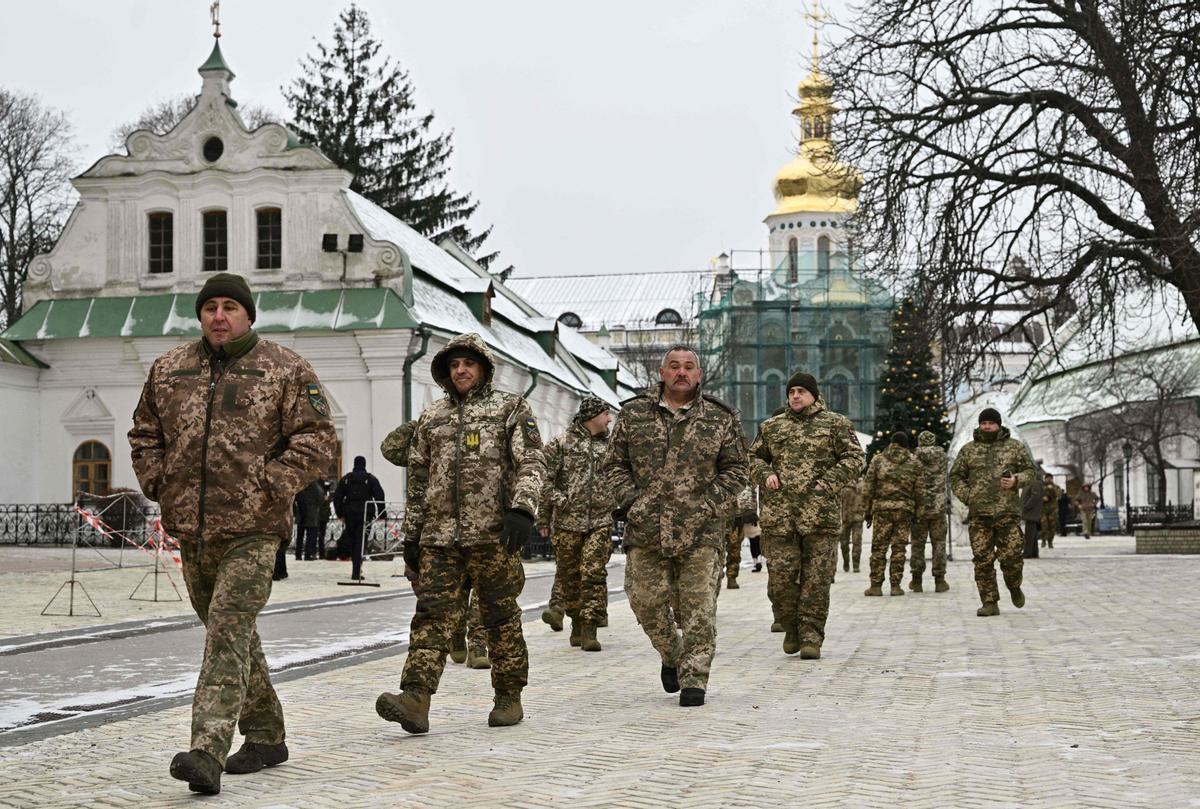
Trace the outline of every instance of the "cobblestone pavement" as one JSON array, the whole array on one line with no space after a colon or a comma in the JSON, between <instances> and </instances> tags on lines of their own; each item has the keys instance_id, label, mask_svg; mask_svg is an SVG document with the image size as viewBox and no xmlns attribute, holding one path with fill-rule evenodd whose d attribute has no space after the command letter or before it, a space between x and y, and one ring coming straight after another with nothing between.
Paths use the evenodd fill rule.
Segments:
<instances>
[{"instance_id":1,"label":"cobblestone pavement","mask_svg":"<svg viewBox=\"0 0 1200 809\"><path fill-rule=\"evenodd\" d=\"M781 654L781 635L770 634L765 573L742 572L742 589L720 594L718 648L706 706L684 710L658 686L658 662L623 601L613 603L601 654L582 653L538 621L525 625L532 663L523 724L494 730L485 725L491 697L486 673L451 665L434 700L429 735L415 738L374 716L375 695L399 687L400 655L281 684L293 759L280 767L253 775L225 776L221 795L203 801L205 806L319 807L400 806L954 806L1178 807L1200 805L1200 651L1196 644L1200 602L1195 593L1200 557L1131 555L1127 539L1065 540L1026 567L1027 606L1020 611L1003 602L998 618L978 619L970 564L961 548L950 568L951 592L865 599L866 574L838 573L823 660L807 661ZM21 746L0 748L0 806L195 807L197 799L166 774L170 758L188 739L188 709L173 708Z\"/></svg>"}]
</instances>

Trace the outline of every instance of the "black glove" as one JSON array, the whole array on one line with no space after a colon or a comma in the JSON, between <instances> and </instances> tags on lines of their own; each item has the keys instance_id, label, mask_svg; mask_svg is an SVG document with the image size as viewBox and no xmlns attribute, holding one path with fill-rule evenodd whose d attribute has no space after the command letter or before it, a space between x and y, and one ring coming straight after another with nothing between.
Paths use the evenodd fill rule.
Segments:
<instances>
[{"instance_id":1,"label":"black glove","mask_svg":"<svg viewBox=\"0 0 1200 809\"><path fill-rule=\"evenodd\" d=\"M759 521L758 515L755 511L751 510L742 513L740 517L741 523L744 525L758 525Z\"/></svg>"},{"instance_id":2,"label":"black glove","mask_svg":"<svg viewBox=\"0 0 1200 809\"><path fill-rule=\"evenodd\" d=\"M503 519L501 534L501 541L509 553L517 554L524 548L535 523L535 517L522 509L513 508L506 512Z\"/></svg>"},{"instance_id":3,"label":"black glove","mask_svg":"<svg viewBox=\"0 0 1200 809\"><path fill-rule=\"evenodd\" d=\"M614 522L622 522L626 520L628 511L628 507L621 507L611 511L611 516Z\"/></svg>"},{"instance_id":4,"label":"black glove","mask_svg":"<svg viewBox=\"0 0 1200 809\"><path fill-rule=\"evenodd\" d=\"M414 571L419 571L420 548L419 540L413 539L404 539L402 547L403 558L406 565Z\"/></svg>"},{"instance_id":5,"label":"black glove","mask_svg":"<svg viewBox=\"0 0 1200 809\"><path fill-rule=\"evenodd\" d=\"M870 528L872 523L872 518L870 514L867 514L864 520L866 528Z\"/></svg>"}]
</instances>

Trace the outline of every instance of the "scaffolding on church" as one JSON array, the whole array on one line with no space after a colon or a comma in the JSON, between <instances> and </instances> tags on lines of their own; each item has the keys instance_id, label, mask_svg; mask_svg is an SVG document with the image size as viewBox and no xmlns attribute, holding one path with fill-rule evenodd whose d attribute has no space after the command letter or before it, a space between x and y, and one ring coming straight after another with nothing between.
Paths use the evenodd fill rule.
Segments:
<instances>
[{"instance_id":1,"label":"scaffolding on church","mask_svg":"<svg viewBox=\"0 0 1200 809\"><path fill-rule=\"evenodd\" d=\"M884 372L894 300L888 289L855 271L847 254L840 251L773 253L764 251L737 251L721 259L709 304L698 315L699 344L706 373L706 389L739 408L748 440L757 435L758 425L786 402L784 387L789 376L799 368L815 375L827 406L849 417L859 431L873 435L877 389Z\"/></svg>"}]
</instances>

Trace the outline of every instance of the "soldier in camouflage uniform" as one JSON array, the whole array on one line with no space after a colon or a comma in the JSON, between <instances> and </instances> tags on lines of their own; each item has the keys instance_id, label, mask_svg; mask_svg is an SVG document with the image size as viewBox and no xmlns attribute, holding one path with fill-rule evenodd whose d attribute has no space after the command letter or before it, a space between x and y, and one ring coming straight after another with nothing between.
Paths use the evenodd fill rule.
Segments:
<instances>
[{"instance_id":1,"label":"soldier in camouflage uniform","mask_svg":"<svg viewBox=\"0 0 1200 809\"><path fill-rule=\"evenodd\" d=\"M544 524L551 528L556 565L556 582L561 588L564 607L572 625L570 644L591 652L602 651L595 632L607 602L607 565L611 546L610 531L615 503L602 471L608 447L608 426L611 421L608 405L598 397L588 396L582 400L575 418L565 433L552 441L545 450L547 474L541 509Z\"/></svg>"},{"instance_id":2,"label":"soldier in camouflage uniform","mask_svg":"<svg viewBox=\"0 0 1200 809\"><path fill-rule=\"evenodd\" d=\"M715 613L726 528L736 505L736 497L748 481L745 443L737 413L718 399L700 393L702 374L695 351L683 345L668 350L660 367L660 383L624 403L611 438L605 473L626 523L624 541L627 552L627 591L631 608L661 659L660 679L668 694L681 690L680 706L702 706L716 640Z\"/></svg>"},{"instance_id":3,"label":"soldier in camouflage uniform","mask_svg":"<svg viewBox=\"0 0 1200 809\"><path fill-rule=\"evenodd\" d=\"M420 416L409 453L409 481L404 525L404 562L418 572L415 588L418 598L399 694L382 693L375 706L382 719L399 722L408 733L427 733L430 700L440 681L453 634L461 624L467 586L475 587L488 638L495 703L487 721L490 726L514 725L524 717L520 697L528 678L528 658L517 599L524 585L524 572L519 555L532 531L545 472L542 442L534 415L524 398L492 388L496 362L480 336L471 332L454 338L432 359L432 377L446 392L445 398L429 406Z\"/></svg>"},{"instance_id":4,"label":"soldier in camouflage uniform","mask_svg":"<svg viewBox=\"0 0 1200 809\"><path fill-rule=\"evenodd\" d=\"M803 659L818 659L824 639L834 561L834 545L840 526L839 491L862 473L864 454L850 420L825 408L814 376L797 371L787 382L788 411L764 421L750 451L752 481L762 487L762 518L764 537L769 537L769 588L776 590L772 599L785 632L783 650L790 655L799 651Z\"/></svg>"},{"instance_id":5,"label":"soldier in camouflage uniform","mask_svg":"<svg viewBox=\"0 0 1200 809\"><path fill-rule=\"evenodd\" d=\"M453 662L459 664L466 662L470 668L485 669L490 667L486 643L486 632L483 627L478 599L471 597L471 589L468 585L462 596L467 600L463 613L463 621L453 634L449 656ZM380 449L382 456L396 467L407 468L410 448L418 421L413 419L391 431L381 444ZM413 586L416 594L417 572L406 564L404 574ZM468 638L470 646L468 651Z\"/></svg>"},{"instance_id":6,"label":"soldier in camouflage uniform","mask_svg":"<svg viewBox=\"0 0 1200 809\"><path fill-rule=\"evenodd\" d=\"M923 467L909 449L908 434L896 431L891 437L889 446L872 458L864 482L864 507L867 526L873 525L870 561L870 586L865 592L865 596L882 596L882 587L889 546L891 550L890 570L891 596L904 595L901 583L904 570L906 545L910 538L912 522L922 505Z\"/></svg>"},{"instance_id":7,"label":"soldier in camouflage uniform","mask_svg":"<svg viewBox=\"0 0 1200 809\"><path fill-rule=\"evenodd\" d=\"M1063 490L1055 484L1051 474L1044 474L1040 534L1042 547L1053 548L1054 537L1057 532L1057 516L1058 502Z\"/></svg>"},{"instance_id":8,"label":"soldier in camouflage uniform","mask_svg":"<svg viewBox=\"0 0 1200 809\"><path fill-rule=\"evenodd\" d=\"M272 687L255 622L268 597L277 549L290 538L292 497L331 464L337 443L324 394L313 368L293 351L260 338L251 327L257 313L248 285L240 276L222 273L210 277L195 300L203 337L169 351L153 362L128 434L134 470L145 495L160 504L164 530L180 542L184 578L192 605L206 629L205 651L194 694L190 752L176 754L169 772L199 793L219 793L221 772L247 773L288 760L282 708ZM246 742L227 759L236 722Z\"/></svg>"},{"instance_id":9,"label":"soldier in camouflage uniform","mask_svg":"<svg viewBox=\"0 0 1200 809\"><path fill-rule=\"evenodd\" d=\"M862 550L862 532L865 513L863 494L863 484L861 479L854 481L842 489L840 494L841 514L841 531L839 539L844 571L850 571L853 564L853 572L859 572Z\"/></svg>"},{"instance_id":10,"label":"soldier in camouflage uniform","mask_svg":"<svg viewBox=\"0 0 1200 809\"><path fill-rule=\"evenodd\" d=\"M1096 511L1099 501L1097 494L1091 490L1091 483L1084 483L1077 494L1075 500L1076 507L1080 516L1082 531L1085 539L1089 539L1091 534L1095 532L1095 523Z\"/></svg>"},{"instance_id":11,"label":"soldier in camouflage uniform","mask_svg":"<svg viewBox=\"0 0 1200 809\"><path fill-rule=\"evenodd\" d=\"M1003 427L999 412L993 408L986 408L979 413L979 426L974 432L974 440L964 446L956 458L949 474L953 495L969 507L968 526L973 555L976 584L983 604L976 614L982 617L998 615L999 596L993 562L998 560L1014 606L1023 607L1026 599L1021 589L1023 568L1023 538L1020 531L1021 505L1019 490L1032 482L1036 473L1025 446L1012 438L1008 429Z\"/></svg>"},{"instance_id":12,"label":"soldier in camouflage uniform","mask_svg":"<svg viewBox=\"0 0 1200 809\"><path fill-rule=\"evenodd\" d=\"M936 436L931 431L923 431L919 434L916 456L923 469L923 494L921 507L912 524L911 591L923 592L922 578L925 567L925 547L927 537L931 544L933 558L932 567L936 592L946 592L950 588L945 580L947 565L946 549L948 505L946 492L948 463L946 452L936 443Z\"/></svg>"}]
</instances>

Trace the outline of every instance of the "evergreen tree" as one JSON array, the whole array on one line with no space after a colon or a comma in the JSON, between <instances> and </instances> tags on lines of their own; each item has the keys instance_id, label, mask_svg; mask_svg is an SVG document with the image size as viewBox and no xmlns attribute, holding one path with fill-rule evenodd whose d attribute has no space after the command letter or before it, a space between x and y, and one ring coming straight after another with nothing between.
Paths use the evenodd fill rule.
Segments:
<instances>
[{"instance_id":1,"label":"evergreen tree","mask_svg":"<svg viewBox=\"0 0 1200 809\"><path fill-rule=\"evenodd\" d=\"M880 386L876 411L875 438L868 450L868 459L886 447L893 432L904 432L909 435L912 448L916 449L918 433L928 430L936 436L938 445L947 448L952 435L943 401L939 376L933 365L932 351L925 331L919 327L922 321L922 313L911 297L905 297L895 312L891 328L891 347L887 356L887 367Z\"/></svg>"},{"instance_id":2,"label":"evergreen tree","mask_svg":"<svg viewBox=\"0 0 1200 809\"><path fill-rule=\"evenodd\" d=\"M459 195L450 189L447 180L452 149L451 133L436 135L431 131L434 114L417 112L413 87L407 73L389 58L379 56L383 44L373 37L366 12L353 3L338 15L331 45L316 43L316 54L304 57L301 75L281 90L293 116L291 126L303 141L319 147L325 155L355 176L350 187L435 242L448 236L474 256L492 229L474 234L466 223L478 207L469 194ZM493 253L476 259L485 266L497 255Z\"/></svg>"}]
</instances>

